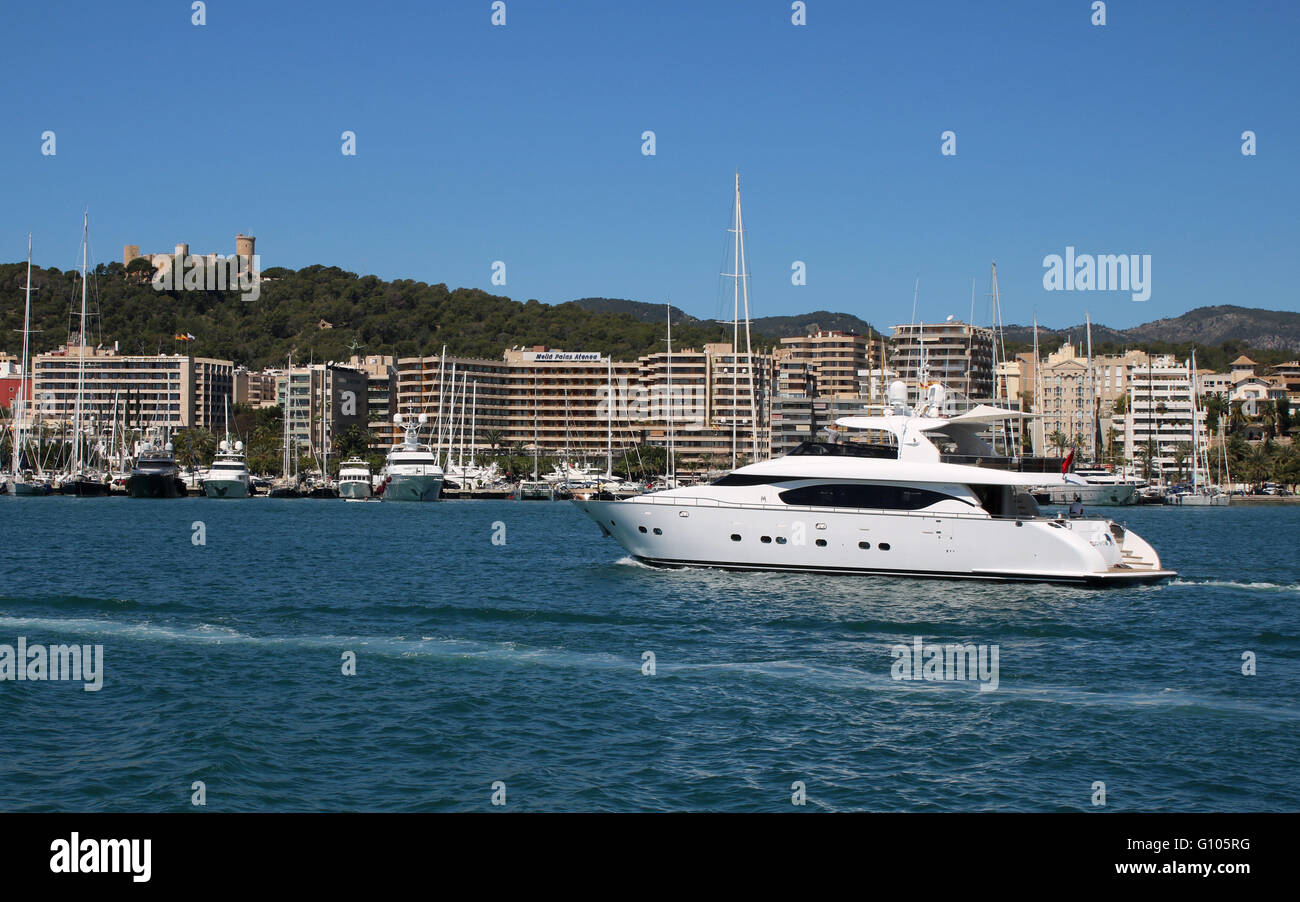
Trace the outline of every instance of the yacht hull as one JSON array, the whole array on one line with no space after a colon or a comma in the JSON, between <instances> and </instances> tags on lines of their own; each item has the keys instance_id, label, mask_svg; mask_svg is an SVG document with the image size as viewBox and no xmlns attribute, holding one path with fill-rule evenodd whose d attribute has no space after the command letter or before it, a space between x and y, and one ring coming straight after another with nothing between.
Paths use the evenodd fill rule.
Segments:
<instances>
[{"instance_id":1,"label":"yacht hull","mask_svg":"<svg viewBox=\"0 0 1300 902\"><path fill-rule=\"evenodd\" d=\"M358 500L362 500L370 498L372 493L369 484L357 482L341 482L338 488L339 496L345 499Z\"/></svg>"},{"instance_id":2,"label":"yacht hull","mask_svg":"<svg viewBox=\"0 0 1300 902\"><path fill-rule=\"evenodd\" d=\"M963 515L811 509L769 505L728 505L704 500L645 496L622 501L577 501L573 502L638 560L653 565L965 579L1052 582L1103 585L1160 581L1175 574L1162 568L1153 548L1138 536L1104 520L1003 519Z\"/></svg>"},{"instance_id":3,"label":"yacht hull","mask_svg":"<svg viewBox=\"0 0 1300 902\"><path fill-rule=\"evenodd\" d=\"M8 486L10 494L17 496L43 496L53 494L53 489L50 484L42 482L11 481Z\"/></svg>"},{"instance_id":4,"label":"yacht hull","mask_svg":"<svg viewBox=\"0 0 1300 902\"><path fill-rule=\"evenodd\" d=\"M1230 506L1230 496L1226 494L1192 494L1176 494L1167 496L1166 503L1171 505L1182 506Z\"/></svg>"},{"instance_id":5,"label":"yacht hull","mask_svg":"<svg viewBox=\"0 0 1300 902\"><path fill-rule=\"evenodd\" d=\"M382 496L384 501L400 501L427 502L438 501L444 479L440 476L422 475L392 475L388 480Z\"/></svg>"},{"instance_id":6,"label":"yacht hull","mask_svg":"<svg viewBox=\"0 0 1300 902\"><path fill-rule=\"evenodd\" d=\"M168 474L142 474L134 473L127 479L127 494L133 498L175 498L186 497L187 491L184 482L174 475Z\"/></svg>"},{"instance_id":7,"label":"yacht hull","mask_svg":"<svg viewBox=\"0 0 1300 902\"><path fill-rule=\"evenodd\" d=\"M106 483L93 480L74 479L65 481L59 486L58 494L82 497L107 497L110 493L110 486Z\"/></svg>"},{"instance_id":8,"label":"yacht hull","mask_svg":"<svg viewBox=\"0 0 1300 902\"><path fill-rule=\"evenodd\" d=\"M209 480L204 481L204 493L207 498L247 498L251 495L248 483L241 480Z\"/></svg>"}]
</instances>

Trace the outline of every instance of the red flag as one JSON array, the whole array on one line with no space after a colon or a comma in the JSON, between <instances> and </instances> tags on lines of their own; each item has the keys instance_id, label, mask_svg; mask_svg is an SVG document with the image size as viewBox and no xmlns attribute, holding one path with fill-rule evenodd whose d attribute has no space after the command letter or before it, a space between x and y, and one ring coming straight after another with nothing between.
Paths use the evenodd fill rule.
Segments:
<instances>
[{"instance_id":1,"label":"red flag","mask_svg":"<svg viewBox=\"0 0 1300 902\"><path fill-rule=\"evenodd\" d=\"M1061 471L1063 475L1067 473L1073 462L1075 454L1075 449L1071 448L1064 460L1061 467Z\"/></svg>"}]
</instances>

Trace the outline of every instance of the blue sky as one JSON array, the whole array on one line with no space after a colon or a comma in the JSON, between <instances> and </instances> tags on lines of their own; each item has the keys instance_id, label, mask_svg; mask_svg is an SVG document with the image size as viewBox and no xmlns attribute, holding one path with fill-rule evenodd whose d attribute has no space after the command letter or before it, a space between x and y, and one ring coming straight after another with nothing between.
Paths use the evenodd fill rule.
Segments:
<instances>
[{"instance_id":1,"label":"blue sky","mask_svg":"<svg viewBox=\"0 0 1300 902\"><path fill-rule=\"evenodd\" d=\"M970 317L972 277L976 279L976 322L988 321L989 262L997 260L1005 321L1065 326L1092 318L1120 328L1221 302L1300 311L1294 269L1300 237L1297 3L1109 2L1105 27L1090 25L1090 2L807 2L807 26L794 27L788 0L508 1L506 27L491 26L491 0L411 3L265 3L209 0L205 27L192 26L189 2L4 4L0 165L5 171L0 260L20 260L33 230L38 264L70 269L79 257L81 208L90 206L93 259L116 260L127 242L158 253L186 240L194 252L233 252L235 232L256 234L263 267L330 264L387 278L412 278L556 303L589 295L671 302L700 317L730 315L728 240L733 172L741 170L754 316L827 309L854 313L879 326L910 320L916 274L921 318ZM1151 254L1152 298L1135 303L1126 292L1046 292L1042 258L1070 246L1080 253ZM57 155L41 156L41 132L56 131ZM1242 131L1257 133L1258 155L1242 156ZM494 260L506 262L506 286L489 285ZM956 156L940 154L942 131L956 132ZM341 154L342 131L356 132L357 156ZM790 284L794 260L807 264L807 285ZM643 156L641 133L656 132L656 156Z\"/></svg>"}]
</instances>

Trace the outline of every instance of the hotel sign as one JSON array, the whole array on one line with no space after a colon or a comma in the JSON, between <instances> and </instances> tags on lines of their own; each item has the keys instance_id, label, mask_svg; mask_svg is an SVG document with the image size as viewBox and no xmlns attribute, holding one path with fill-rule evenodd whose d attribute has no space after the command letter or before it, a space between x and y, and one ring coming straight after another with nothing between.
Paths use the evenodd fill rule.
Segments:
<instances>
[{"instance_id":1,"label":"hotel sign","mask_svg":"<svg viewBox=\"0 0 1300 902\"><path fill-rule=\"evenodd\" d=\"M580 362L599 362L604 359L600 353L596 352L531 352L524 354L525 358L537 363Z\"/></svg>"}]
</instances>

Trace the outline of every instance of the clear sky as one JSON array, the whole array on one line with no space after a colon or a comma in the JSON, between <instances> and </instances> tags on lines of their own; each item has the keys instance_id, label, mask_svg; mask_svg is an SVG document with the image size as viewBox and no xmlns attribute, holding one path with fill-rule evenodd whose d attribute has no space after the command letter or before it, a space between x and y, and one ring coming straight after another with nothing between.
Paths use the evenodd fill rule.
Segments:
<instances>
[{"instance_id":1,"label":"clear sky","mask_svg":"<svg viewBox=\"0 0 1300 902\"><path fill-rule=\"evenodd\" d=\"M255 234L263 267L329 264L386 278L411 278L555 303L591 295L671 302L700 317L730 315L728 240L733 174L740 169L755 316L826 309L854 313L880 326L909 321L917 273L921 319L970 318L972 277L976 280L976 322L988 322L989 262L997 260L1005 321L1070 326L1084 316L1120 328L1221 302L1300 311L1295 272L1300 242L1300 3L1108 2L1105 27L1092 26L1091 0L897 3L807 0L806 26L793 26L789 0L506 0L506 26L493 27L490 0L283 3L208 0L205 26L192 26L189 0L104 3L4 3L0 127L0 261L22 260L32 230L37 264L70 269L79 257L81 208L90 206L93 260L120 260L123 243L162 253L184 240L194 253L233 252L235 232ZM1082 253L1151 254L1151 299L1135 303L1127 292L1046 292L1043 259L1070 246ZM956 156L940 154L943 131L956 133ZM1241 154L1244 130L1257 133L1257 155ZM506 263L506 286L489 284L495 260ZM792 262L806 263L807 285L791 284ZM341 153L343 131L356 133L356 156ZM655 131L656 155L642 155L643 131ZM55 131L55 156L41 155L44 131Z\"/></svg>"}]
</instances>

